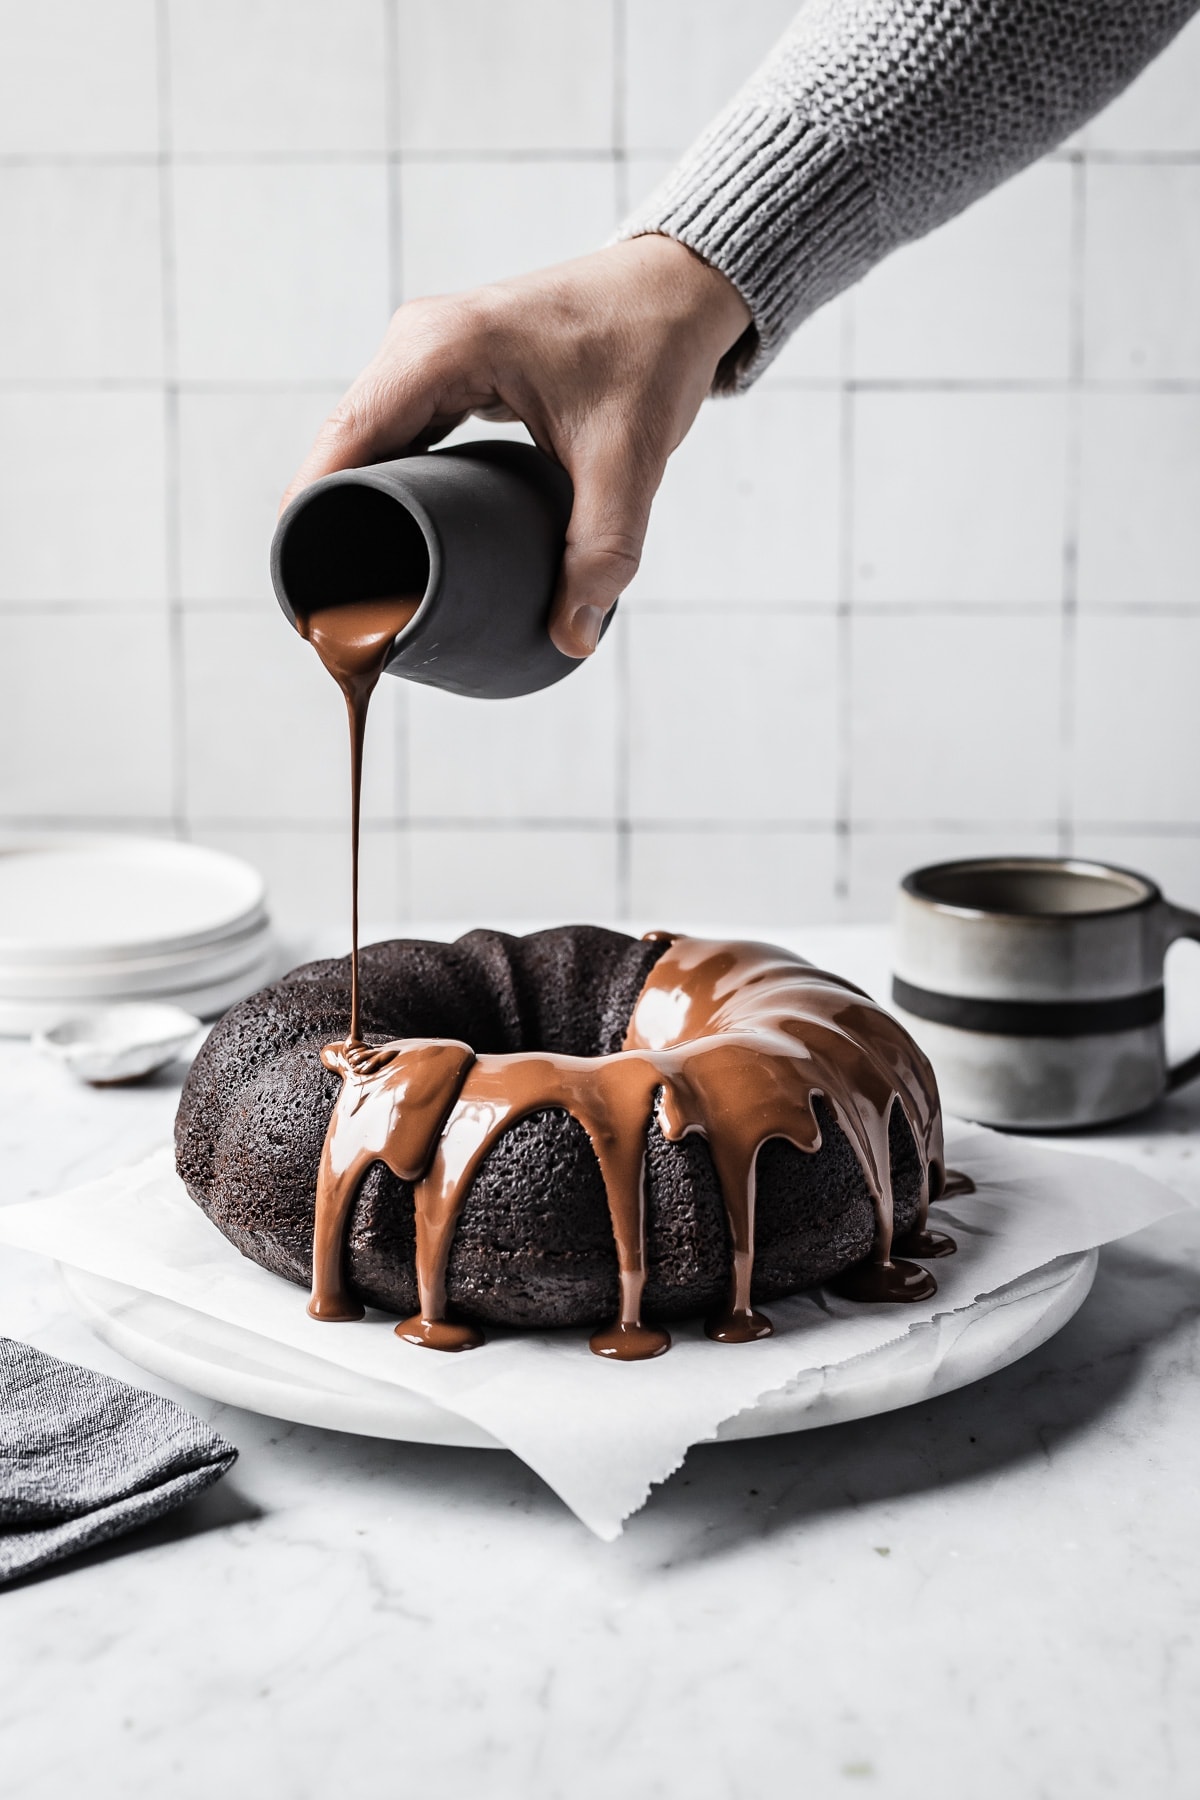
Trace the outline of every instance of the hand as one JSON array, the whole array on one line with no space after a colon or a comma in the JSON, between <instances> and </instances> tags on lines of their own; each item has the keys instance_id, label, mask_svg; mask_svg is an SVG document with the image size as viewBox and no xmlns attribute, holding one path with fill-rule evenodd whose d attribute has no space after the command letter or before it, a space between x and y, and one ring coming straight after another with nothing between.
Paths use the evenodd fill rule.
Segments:
<instances>
[{"instance_id":1,"label":"hand","mask_svg":"<svg viewBox=\"0 0 1200 1800\"><path fill-rule=\"evenodd\" d=\"M732 284L686 248L665 236L648 235L624 242L572 262L460 294L410 301L396 312L379 351L326 421L284 499L324 474L385 459L434 444L470 414L494 421L522 421L539 447L559 461L572 477L575 494L561 574L550 617L550 634L561 652L580 659L595 650L604 617L637 571L651 504L668 459L690 427L724 357L750 325L750 312Z\"/></svg>"}]
</instances>

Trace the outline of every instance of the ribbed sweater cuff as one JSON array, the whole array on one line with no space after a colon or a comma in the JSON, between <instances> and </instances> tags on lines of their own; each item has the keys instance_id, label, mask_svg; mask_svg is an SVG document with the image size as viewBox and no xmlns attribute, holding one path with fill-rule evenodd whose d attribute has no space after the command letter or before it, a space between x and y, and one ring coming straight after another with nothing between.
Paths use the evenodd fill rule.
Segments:
<instances>
[{"instance_id":1,"label":"ribbed sweater cuff","mask_svg":"<svg viewBox=\"0 0 1200 1800\"><path fill-rule=\"evenodd\" d=\"M823 128L788 113L754 103L735 105L713 126L619 230L620 239L657 232L677 239L734 282L750 310L754 324L722 362L714 387L724 392L748 387L776 355L795 325L860 277L886 250L873 190L855 157Z\"/></svg>"}]
</instances>

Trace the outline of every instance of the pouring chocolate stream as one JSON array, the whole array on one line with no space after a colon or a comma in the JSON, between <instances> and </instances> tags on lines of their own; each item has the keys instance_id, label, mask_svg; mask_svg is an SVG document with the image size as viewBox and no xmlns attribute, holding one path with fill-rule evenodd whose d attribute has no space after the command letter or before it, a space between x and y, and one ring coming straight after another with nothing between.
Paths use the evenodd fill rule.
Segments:
<instances>
[{"instance_id":1,"label":"pouring chocolate stream","mask_svg":"<svg viewBox=\"0 0 1200 1800\"><path fill-rule=\"evenodd\" d=\"M351 981L351 1015L348 1040L352 1045L359 1041L361 1015L359 985L359 868L361 793L366 722L371 698L384 669L392 642L418 611L421 596L393 596L360 600L319 609L298 620L298 628L343 691L348 714L351 756Z\"/></svg>"}]
</instances>

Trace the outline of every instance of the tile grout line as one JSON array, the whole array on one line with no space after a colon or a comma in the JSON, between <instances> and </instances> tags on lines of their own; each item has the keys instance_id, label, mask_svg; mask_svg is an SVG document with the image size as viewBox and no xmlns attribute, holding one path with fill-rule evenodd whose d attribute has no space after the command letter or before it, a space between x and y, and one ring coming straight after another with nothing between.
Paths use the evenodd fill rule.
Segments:
<instances>
[{"instance_id":1,"label":"tile grout line","mask_svg":"<svg viewBox=\"0 0 1200 1800\"><path fill-rule=\"evenodd\" d=\"M156 0L155 30L159 144L158 173L160 265L164 378L162 384L164 431L164 531L166 559L170 709L171 807L174 833L183 839L189 835L186 753L186 679L181 554L181 443L174 193L172 157L173 133L168 0Z\"/></svg>"},{"instance_id":2,"label":"tile grout line","mask_svg":"<svg viewBox=\"0 0 1200 1800\"><path fill-rule=\"evenodd\" d=\"M838 497L838 575L836 669L835 826L834 908L849 906L851 895L851 814L853 794L852 737L853 660L854 455L855 449L855 396L851 379L854 351L853 298L847 294L842 310L839 333L839 355L840 373L838 466L840 490Z\"/></svg>"},{"instance_id":3,"label":"tile grout line","mask_svg":"<svg viewBox=\"0 0 1200 1800\"><path fill-rule=\"evenodd\" d=\"M398 72L400 35L399 31L398 0L383 0L385 66L383 71L384 93L385 135L389 146L399 145L401 133L401 113ZM394 311L403 299L401 227L401 181L403 159L398 151L394 155L389 153L387 169L389 309Z\"/></svg>"},{"instance_id":4,"label":"tile grout line","mask_svg":"<svg viewBox=\"0 0 1200 1800\"><path fill-rule=\"evenodd\" d=\"M369 166L388 160L408 160L430 164L475 162L524 164L554 162L603 164L611 159L611 151L602 145L499 148L480 144L434 148L388 148L382 151L325 149L281 150L186 150L175 153L177 165L198 167L261 166L321 167L330 165ZM0 151L0 170L49 167L147 168L157 166L158 151L79 151ZM1200 150L1128 151L1099 149L1050 151L1041 160L1048 163L1072 164L1083 158L1097 166L1144 168L1188 168L1200 165ZM686 142L672 145L627 145L625 154L630 160L675 161L687 150Z\"/></svg>"},{"instance_id":5,"label":"tile grout line","mask_svg":"<svg viewBox=\"0 0 1200 1800\"><path fill-rule=\"evenodd\" d=\"M626 921L632 913L631 749L630 734L632 707L631 637L629 615L625 611L614 623L617 639L615 742L613 747L615 787L614 880L617 919ZM626 0L612 0L612 109L611 120L614 191L618 225L629 206L628 162L626 152L627 110L626 75L627 26Z\"/></svg>"},{"instance_id":6,"label":"tile grout line","mask_svg":"<svg viewBox=\"0 0 1200 1800\"><path fill-rule=\"evenodd\" d=\"M388 307L389 315L403 302L402 261L402 157L390 153L401 141L401 110L399 77L400 31L398 0L382 0L384 33L384 90L385 140L389 151L386 164ZM408 683L399 682L393 745L394 802L397 829L394 850L395 913L399 921L411 918L411 803L412 722Z\"/></svg>"},{"instance_id":7,"label":"tile grout line","mask_svg":"<svg viewBox=\"0 0 1200 1800\"><path fill-rule=\"evenodd\" d=\"M1060 854L1069 855L1074 847L1074 801L1075 691L1077 664L1079 547L1082 438L1082 408L1084 385L1084 338L1087 160L1080 154L1072 162L1070 234L1069 343L1069 383L1065 399L1064 494L1060 644L1059 757L1058 786L1058 845Z\"/></svg>"},{"instance_id":8,"label":"tile grout line","mask_svg":"<svg viewBox=\"0 0 1200 1800\"><path fill-rule=\"evenodd\" d=\"M588 147L497 149L486 146L434 149L389 147L381 150L345 150L330 149L279 150L177 151L173 157L178 166L198 168L283 168L376 167L389 161L453 165L480 163L495 165L526 165L558 163L605 165L611 160L611 148L600 144ZM79 152L73 153L0 153L0 171L27 169L68 168L151 169L157 165L159 152Z\"/></svg>"},{"instance_id":9,"label":"tile grout line","mask_svg":"<svg viewBox=\"0 0 1200 1800\"><path fill-rule=\"evenodd\" d=\"M630 206L627 138L627 101L626 78L627 56L627 0L612 0L612 32L613 82L611 128L615 194L618 217L615 222L618 226Z\"/></svg>"}]
</instances>

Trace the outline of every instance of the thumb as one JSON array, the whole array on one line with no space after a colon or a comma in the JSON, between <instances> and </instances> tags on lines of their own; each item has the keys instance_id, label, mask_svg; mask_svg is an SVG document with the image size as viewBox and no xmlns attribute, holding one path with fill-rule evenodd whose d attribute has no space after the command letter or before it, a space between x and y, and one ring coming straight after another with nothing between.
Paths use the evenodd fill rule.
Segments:
<instances>
[{"instance_id":1,"label":"thumb","mask_svg":"<svg viewBox=\"0 0 1200 1800\"><path fill-rule=\"evenodd\" d=\"M651 504L663 471L664 462L625 437L611 437L580 450L567 466L576 488L560 576L548 623L553 644L564 654L577 659L593 654L606 616L638 570Z\"/></svg>"}]
</instances>

